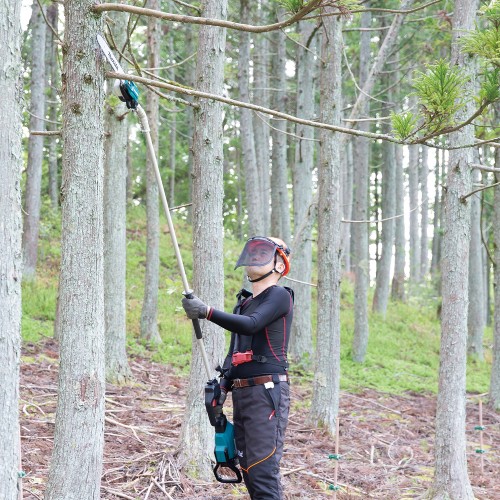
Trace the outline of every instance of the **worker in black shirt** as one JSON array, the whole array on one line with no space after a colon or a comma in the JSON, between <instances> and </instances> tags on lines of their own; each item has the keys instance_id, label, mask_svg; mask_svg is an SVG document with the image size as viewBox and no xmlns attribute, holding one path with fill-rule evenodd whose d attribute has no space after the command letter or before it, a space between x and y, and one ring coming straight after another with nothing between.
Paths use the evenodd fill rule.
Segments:
<instances>
[{"instance_id":1,"label":"worker in black shirt","mask_svg":"<svg viewBox=\"0 0 500 500\"><path fill-rule=\"evenodd\" d=\"M283 241L277 238L253 237L248 240L237 262L236 267L244 266L249 280L252 284L252 293L244 289L239 292L237 304L232 315L204 304L199 298L183 299L182 303L189 319L204 318L215 323L231 332L230 348L223 366L223 378L220 383L223 395L219 404L223 403L227 391L232 389L233 396L235 440L244 480L252 500L279 500L284 499L279 471L279 465L283 452L284 435L288 420L289 406L289 388L287 352L293 314L293 290L276 285L280 278L288 273L290 268L289 249Z\"/></svg>"}]
</instances>

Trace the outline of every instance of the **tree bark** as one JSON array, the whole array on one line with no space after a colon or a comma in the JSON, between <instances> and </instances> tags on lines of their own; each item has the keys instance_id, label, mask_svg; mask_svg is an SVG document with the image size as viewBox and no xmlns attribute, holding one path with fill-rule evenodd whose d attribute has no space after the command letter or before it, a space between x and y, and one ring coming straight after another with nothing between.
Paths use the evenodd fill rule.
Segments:
<instances>
[{"instance_id":1,"label":"tree bark","mask_svg":"<svg viewBox=\"0 0 500 500\"><path fill-rule=\"evenodd\" d=\"M377 263L376 284L373 302L373 310L381 314L385 317L387 310L390 288L390 281L393 252L395 227L395 219L394 221L396 196L395 173L396 168L395 147L393 143L386 142L382 144L382 157L383 161L382 172L382 217L384 220L382 223L381 246L381 257ZM389 124L385 123L383 126L386 132L390 132ZM388 101L392 102L392 96L389 91L388 97ZM388 104L386 108L386 114L390 113Z\"/></svg>"},{"instance_id":2,"label":"tree bark","mask_svg":"<svg viewBox=\"0 0 500 500\"><path fill-rule=\"evenodd\" d=\"M320 161L318 176L318 301L316 363L310 418L317 425L321 425L332 435L335 431L335 424L338 414L340 387L340 292L341 270L341 227L340 144L339 135L323 130L321 134ZM323 20L320 86L320 111L321 119L333 123L340 123L341 84L342 24L340 17L327 16ZM333 7L325 7L325 13L333 11Z\"/></svg>"},{"instance_id":3,"label":"tree bark","mask_svg":"<svg viewBox=\"0 0 500 500\"><path fill-rule=\"evenodd\" d=\"M103 150L104 59L100 57L96 41L97 34L103 32L103 18L92 13L93 0L65 0L65 49L63 69L63 185L60 293L61 330L58 400L55 423L54 447L45 496L45 500L98 500L100 496L100 485L104 436L105 366L103 259Z\"/></svg>"},{"instance_id":4,"label":"tree bark","mask_svg":"<svg viewBox=\"0 0 500 500\"><path fill-rule=\"evenodd\" d=\"M175 203L176 168L176 153L177 131L177 113L171 113L171 122L169 134L169 166L170 188L169 205L173 207ZM169 53L173 55L175 54L174 49L174 36L172 30L169 34ZM176 82L176 72L174 67L169 70L169 79Z\"/></svg>"},{"instance_id":5,"label":"tree bark","mask_svg":"<svg viewBox=\"0 0 500 500\"><path fill-rule=\"evenodd\" d=\"M395 170L396 195L395 210L397 217L395 221L395 253L394 272L392 286L392 298L401 301L405 301L405 271L406 249L405 226L405 219L402 215L404 212L404 179L403 156L403 150L402 146L395 146L395 155L396 161Z\"/></svg>"},{"instance_id":6,"label":"tree bark","mask_svg":"<svg viewBox=\"0 0 500 500\"><path fill-rule=\"evenodd\" d=\"M427 146L422 145L420 176L420 188L422 200L421 205L421 234L420 243L421 247L420 254L420 275L421 279L425 280L429 268L428 229L428 209L429 205L428 196L429 195L428 188L428 178L429 172L428 157L429 151Z\"/></svg>"},{"instance_id":7,"label":"tree bark","mask_svg":"<svg viewBox=\"0 0 500 500\"><path fill-rule=\"evenodd\" d=\"M269 147L270 139L269 118L267 115L255 114L253 120L254 138L257 168L260 185L260 189L262 206L262 228L263 234L269 234L270 228L270 151ZM253 52L254 85L253 94L253 100L255 104L269 108L269 44L268 37L264 35L256 35L254 41L255 48ZM256 16L256 24L265 24L268 14L267 0L260 0Z\"/></svg>"},{"instance_id":8,"label":"tree bark","mask_svg":"<svg viewBox=\"0 0 500 500\"><path fill-rule=\"evenodd\" d=\"M106 107L105 126L104 195L104 284L106 347L106 380L111 383L123 383L132 377L128 362L126 350L126 195L127 173L127 149L128 135L127 112L125 104L112 97L112 86L114 82L110 81L108 85L110 89L108 103ZM119 13L110 13L113 23L114 38L118 46L122 47L126 40L127 18Z\"/></svg>"},{"instance_id":9,"label":"tree bark","mask_svg":"<svg viewBox=\"0 0 500 500\"><path fill-rule=\"evenodd\" d=\"M441 228L440 220L441 212L441 204L440 200L441 194L441 188L440 190L442 172L440 158L440 150L436 148L435 153L436 162L435 163L435 183L434 187L435 191L434 201L433 233L432 248L431 271L433 279L439 271L439 262L440 258L439 253L440 246Z\"/></svg>"},{"instance_id":10,"label":"tree bark","mask_svg":"<svg viewBox=\"0 0 500 500\"><path fill-rule=\"evenodd\" d=\"M160 222L159 216L158 187L153 165L148 155L146 163L146 193L147 233L146 266L143 302L140 321L141 337L154 344L162 341L159 333L157 321L158 311L159 267L160 269L159 250ZM148 68L158 68L160 64L160 24L156 18L149 18L147 34L148 40ZM152 91L148 91L146 110L149 122L151 139L158 158L159 140L158 136L159 118L159 96ZM150 8L159 9L159 0L151 0Z\"/></svg>"},{"instance_id":11,"label":"tree bark","mask_svg":"<svg viewBox=\"0 0 500 500\"><path fill-rule=\"evenodd\" d=\"M18 495L18 474L21 470L21 456L18 402L19 398L19 371L21 348L21 314L22 223L20 178L22 169L22 115L21 22L20 14L21 3L8 0L0 0L0 44L2 48L2 63L0 67L0 87L2 91L2 112L0 116L0 202L0 294L0 375L2 389L0 393L0 441L2 448L0 455L0 499L16 499Z\"/></svg>"},{"instance_id":12,"label":"tree bark","mask_svg":"<svg viewBox=\"0 0 500 500\"><path fill-rule=\"evenodd\" d=\"M342 162L343 167L342 168L343 202L343 218L346 220L352 220L353 216L353 194L354 172L354 163L353 142L349 141L346 145L344 152L345 161ZM351 272L352 242L351 238L352 224L347 222L346 222L341 225L342 233L342 247L344 262L344 266L345 272L349 273Z\"/></svg>"},{"instance_id":13,"label":"tree bark","mask_svg":"<svg viewBox=\"0 0 500 500\"><path fill-rule=\"evenodd\" d=\"M294 251L291 277L304 282L310 282L312 271L312 253L311 228L301 233L301 242L296 239L301 223L305 218L312 201L312 177L314 165L314 129L297 124L295 134L303 139L297 139L295 150L295 160L293 167L294 241L293 247ZM297 115L310 119L314 118L315 72L314 50L315 46L314 39L310 40L315 26L311 23L303 21L299 23L297 27L300 38L300 43L297 47ZM289 347L289 357L297 362L308 364L313 360L313 350L311 316L311 289L309 285L298 283L294 285L296 307L301 313L294 318ZM304 48L308 44L308 50Z\"/></svg>"},{"instance_id":14,"label":"tree bark","mask_svg":"<svg viewBox=\"0 0 500 500\"><path fill-rule=\"evenodd\" d=\"M419 146L413 145L409 147L409 164L408 168L409 188L410 214L410 279L414 282L420 282L420 241L419 234L420 232L418 203L419 199L418 184L419 154Z\"/></svg>"},{"instance_id":15,"label":"tree bark","mask_svg":"<svg viewBox=\"0 0 500 500\"><path fill-rule=\"evenodd\" d=\"M42 165L43 155L43 136L39 136L30 134L28 141L28 159L24 209L23 246L24 257L23 268L23 277L30 279L34 277L36 269L38 253L38 242L40 218ZM45 40L46 26L42 11L37 1L34 0L32 7L32 17L30 21L32 28L31 53L31 74L30 89L31 93L30 106L30 130L45 130L44 114L45 110Z\"/></svg>"},{"instance_id":16,"label":"tree bark","mask_svg":"<svg viewBox=\"0 0 500 500\"><path fill-rule=\"evenodd\" d=\"M472 187L471 174L472 150L468 148L450 150L443 220L442 291L441 336L439 382L436 417L435 457L436 461L434 479L429 497L433 499L456 499L465 500L474 498L467 471L465 428L465 413L467 324L470 229L470 198L462 200L463 196L470 193ZM478 2L474 0L456 0L453 20L452 63L458 66L469 77L465 91L469 95L473 95L475 75L474 63L471 55L461 53L459 39L469 30L473 30ZM474 142L474 125L469 125L450 135L450 147L467 145ZM473 103L472 98L456 118L458 123L471 114Z\"/></svg>"},{"instance_id":17,"label":"tree bark","mask_svg":"<svg viewBox=\"0 0 500 500\"><path fill-rule=\"evenodd\" d=\"M199 107L195 110L193 146L193 243L194 253L193 268L195 293L207 303L222 310L224 301L223 268L223 219L222 215L223 199L223 109L220 102L198 100ZM193 346L185 415L180 443L181 458L190 472L205 480L211 478L210 458L213 454L213 430L207 417L202 394L206 379L206 373L193 334ZM226 30L218 27L200 26L196 71L196 88L221 95L223 90ZM221 363L224 355L224 336L220 328L209 322L202 322L202 330L208 358L214 365ZM225 19L227 15L227 0L205 0L202 4L202 16Z\"/></svg>"},{"instance_id":18,"label":"tree bark","mask_svg":"<svg viewBox=\"0 0 500 500\"><path fill-rule=\"evenodd\" d=\"M482 193L480 192L470 197L471 217L471 233L469 257L469 285L468 324L468 335L467 348L468 354L472 357L482 361L484 360L483 337L486 319L485 311L486 301L484 282L483 249L481 230L481 203ZM481 171L474 169L472 175L473 183L481 183L482 179Z\"/></svg>"},{"instance_id":19,"label":"tree bark","mask_svg":"<svg viewBox=\"0 0 500 500\"><path fill-rule=\"evenodd\" d=\"M46 67L47 71L50 76L50 83L48 95L48 110L49 122L47 126L48 130L54 131L58 129L57 121L59 76L58 53L56 38L52 30L47 28L46 33L46 56L47 62ZM52 208L56 211L59 207L59 182L58 153L59 137L55 136L49 139L49 145L48 164L49 168L48 177L48 190ZM47 7L47 19L56 32L58 31L58 25L59 3L53 3Z\"/></svg>"},{"instance_id":20,"label":"tree bark","mask_svg":"<svg viewBox=\"0 0 500 500\"><path fill-rule=\"evenodd\" d=\"M357 362L363 362L366 354L369 334L368 313L369 265L370 267L368 239L369 235L369 225L364 223L353 223L352 228L352 245L353 251L352 266L355 277L354 304L354 331L352 349L352 359ZM370 155L369 142L366 138L354 138L354 142L357 155L353 183L353 220L367 220L368 216L369 153ZM370 40L371 36L369 31L362 31L360 35L360 42L359 81L364 82L368 79L370 58ZM371 12L362 12L361 17L361 28L369 28L371 24ZM369 113L369 104L368 100L363 100L359 108L359 118L365 118ZM369 122L360 122L360 129L369 131Z\"/></svg>"},{"instance_id":21,"label":"tree bark","mask_svg":"<svg viewBox=\"0 0 500 500\"><path fill-rule=\"evenodd\" d=\"M271 233L287 242L291 240L289 199L288 194L287 149L287 138L286 134L287 122L282 119L271 121L273 128L271 133L272 141L272 164L271 187ZM273 107L279 111L285 112L287 99L286 86L286 36L284 32L278 31L272 34L273 48L271 82L273 90Z\"/></svg>"},{"instance_id":22,"label":"tree bark","mask_svg":"<svg viewBox=\"0 0 500 500\"><path fill-rule=\"evenodd\" d=\"M244 108L240 108L240 130L242 161L244 166L244 170L246 191L246 204L248 216L248 232L250 236L263 234L262 219L262 214L263 206L261 198L261 192L256 160L256 156L253 131L253 113L250 109ZM250 102L249 83L250 55L250 33L240 32L239 37L238 64L238 82L241 101ZM250 20L250 7L249 0L240 0L240 21L247 24Z\"/></svg>"},{"instance_id":23,"label":"tree bark","mask_svg":"<svg viewBox=\"0 0 500 500\"><path fill-rule=\"evenodd\" d=\"M495 265L494 268L494 321L493 334L494 338L493 351L493 358L491 372L489 396L491 404L496 411L500 410L500 186L494 187L494 209L493 220L494 256ZM500 169L500 148L495 149L495 167ZM500 119L500 107L497 103L495 117ZM500 181L500 174L496 173L495 178L496 183Z\"/></svg>"}]
</instances>

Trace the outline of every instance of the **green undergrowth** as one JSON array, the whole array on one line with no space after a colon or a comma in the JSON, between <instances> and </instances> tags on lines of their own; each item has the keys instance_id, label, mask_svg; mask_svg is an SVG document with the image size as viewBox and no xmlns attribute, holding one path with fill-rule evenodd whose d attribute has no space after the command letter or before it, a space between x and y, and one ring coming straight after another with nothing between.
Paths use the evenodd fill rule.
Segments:
<instances>
[{"instance_id":1,"label":"green undergrowth","mask_svg":"<svg viewBox=\"0 0 500 500\"><path fill-rule=\"evenodd\" d=\"M354 363L351 358L352 333L354 329L353 284L348 278L342 282L341 311L341 390L359 392L367 388L394 394L407 392L436 393L439 364L439 342L440 328L437 313L438 300L433 295L431 284L425 285L413 293L414 298L405 303L390 302L386 317L370 312L369 317L370 334L366 358L363 363ZM185 318L181 306L183 288L165 218L161 218L160 257L159 329L163 342L158 345L150 345L140 338L140 318L144 289L144 277L146 254L146 221L144 207L131 207L128 212L127 245L127 332L128 353L133 356L147 357L157 362L172 366L181 373L187 374L191 355L192 333L191 322ZM22 326L23 342L33 343L52 335L56 304L58 267L60 255L60 232L57 221L57 215L50 212L41 232L40 256L36 279L23 284L23 311ZM241 287L243 276L241 270L233 270L242 243L227 233L224 243L226 311L231 310L237 292ZM471 393L488 392L491 362L492 330L487 327L484 339L486 362L470 360L468 364L467 391ZM191 226L177 213L174 222L189 283L192 282ZM293 367L295 382L310 383L313 379L313 372ZM317 322L313 312L313 325ZM287 281L286 286L294 286ZM301 314L297 307L296 314Z\"/></svg>"}]
</instances>

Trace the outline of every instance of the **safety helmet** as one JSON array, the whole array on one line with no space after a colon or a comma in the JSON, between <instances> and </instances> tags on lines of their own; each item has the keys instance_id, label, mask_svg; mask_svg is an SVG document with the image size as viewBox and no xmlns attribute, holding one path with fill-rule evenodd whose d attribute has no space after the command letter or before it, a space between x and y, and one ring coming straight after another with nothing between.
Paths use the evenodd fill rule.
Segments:
<instances>
[{"instance_id":1,"label":"safety helmet","mask_svg":"<svg viewBox=\"0 0 500 500\"><path fill-rule=\"evenodd\" d=\"M274 259L275 265L277 254L281 257L285 266L282 276L286 276L290 270L290 259L289 261L290 249L285 245L281 245L269 237L256 236L247 240L244 248L236 264L235 269L242 266L254 266L258 267L267 265ZM272 272L276 272L274 269Z\"/></svg>"}]
</instances>

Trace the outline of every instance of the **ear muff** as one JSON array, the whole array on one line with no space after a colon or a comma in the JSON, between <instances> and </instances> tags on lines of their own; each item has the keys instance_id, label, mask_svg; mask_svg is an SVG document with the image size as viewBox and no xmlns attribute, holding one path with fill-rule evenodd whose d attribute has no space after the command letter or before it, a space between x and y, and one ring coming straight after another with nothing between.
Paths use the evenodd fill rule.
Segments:
<instances>
[{"instance_id":1,"label":"ear muff","mask_svg":"<svg viewBox=\"0 0 500 500\"><path fill-rule=\"evenodd\" d=\"M290 269L290 262L288 256L284 250L279 246L276 249L276 251L280 256L282 259L285 266L285 270L283 271L282 276L286 276L289 273Z\"/></svg>"}]
</instances>

